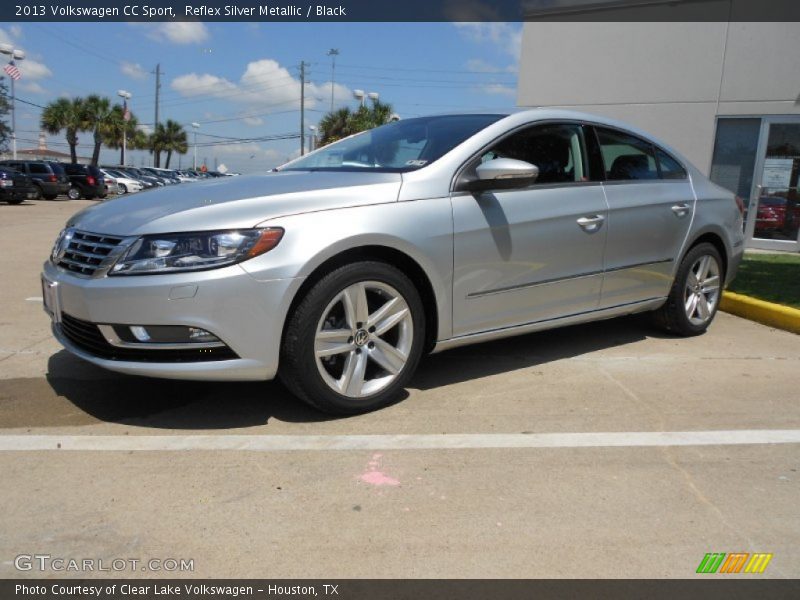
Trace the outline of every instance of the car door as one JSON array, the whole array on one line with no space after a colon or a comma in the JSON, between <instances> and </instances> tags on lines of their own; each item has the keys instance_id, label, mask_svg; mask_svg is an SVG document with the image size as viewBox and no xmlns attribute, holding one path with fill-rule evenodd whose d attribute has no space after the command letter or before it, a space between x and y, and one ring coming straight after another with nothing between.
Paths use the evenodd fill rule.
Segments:
<instances>
[{"instance_id":1,"label":"car door","mask_svg":"<svg viewBox=\"0 0 800 600\"><path fill-rule=\"evenodd\" d=\"M674 267L689 230L695 207L694 193L685 170L676 160L650 142L625 132L603 127L595 127L605 170L604 189L609 207L607 241L605 257L605 274L600 304L604 308L664 297L669 293Z\"/></svg>"},{"instance_id":2,"label":"car door","mask_svg":"<svg viewBox=\"0 0 800 600\"><path fill-rule=\"evenodd\" d=\"M524 128L501 139L468 164L460 178L469 178L480 163L497 158L512 158L528 162L539 167L539 176L534 184L522 189L502 189L479 192L455 192L452 196L454 236L453 327L456 336L556 318L597 309L601 289L606 228L607 207L601 184L589 180L584 129L577 123L548 123Z\"/></svg>"}]
</instances>

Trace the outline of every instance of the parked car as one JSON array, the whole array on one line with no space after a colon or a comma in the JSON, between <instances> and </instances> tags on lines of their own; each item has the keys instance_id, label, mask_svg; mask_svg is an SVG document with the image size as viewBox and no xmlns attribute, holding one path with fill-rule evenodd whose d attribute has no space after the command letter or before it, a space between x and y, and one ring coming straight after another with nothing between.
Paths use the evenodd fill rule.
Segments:
<instances>
[{"instance_id":1,"label":"parked car","mask_svg":"<svg viewBox=\"0 0 800 600\"><path fill-rule=\"evenodd\" d=\"M61 233L43 270L45 309L52 315L54 335L71 353L103 367L124 373L199 380L265 380L278 376L296 396L327 412L351 415L385 406L398 398L424 353L561 326L648 311L665 330L684 337L703 333L715 317L723 287L733 279L743 253L742 206L730 192L714 184L672 149L617 121L569 111L538 109L509 114L487 113L404 119L342 140L285 164L277 173L226 178L206 183L199 194L167 187L138 198L121 198L76 214Z\"/></svg>"},{"instance_id":2,"label":"parked car","mask_svg":"<svg viewBox=\"0 0 800 600\"><path fill-rule=\"evenodd\" d=\"M141 183L144 189L148 189L161 186L157 179L145 173L134 167L123 167L117 166L105 167L102 168L112 169L121 173L126 176L131 178Z\"/></svg>"},{"instance_id":3,"label":"parked car","mask_svg":"<svg viewBox=\"0 0 800 600\"><path fill-rule=\"evenodd\" d=\"M162 181L166 185L174 185L180 183L178 179L172 175L170 171L163 169L159 169L151 167L142 167L141 170L150 175L157 178Z\"/></svg>"},{"instance_id":4,"label":"parked car","mask_svg":"<svg viewBox=\"0 0 800 600\"><path fill-rule=\"evenodd\" d=\"M54 168L48 161L22 160L2 160L0 165L7 166L27 175L31 180L33 187L34 199L41 199L54 200L60 195L66 194L69 188L69 181L62 169Z\"/></svg>"},{"instance_id":5,"label":"parked car","mask_svg":"<svg viewBox=\"0 0 800 600\"><path fill-rule=\"evenodd\" d=\"M25 174L5 165L0 165L0 200L12 204L19 204L29 197L36 193L31 178Z\"/></svg>"},{"instance_id":6,"label":"parked car","mask_svg":"<svg viewBox=\"0 0 800 600\"><path fill-rule=\"evenodd\" d=\"M70 181L70 187L68 191L68 197L74 200L82 197L89 200L99 197L103 199L106 195L106 191L104 178L99 168L95 166L73 163L61 163Z\"/></svg>"},{"instance_id":7,"label":"parked car","mask_svg":"<svg viewBox=\"0 0 800 600\"><path fill-rule=\"evenodd\" d=\"M792 237L797 237L797 227L800 223L800 204L794 201L790 202L787 198L779 196L763 196L759 198L754 235L758 237L772 237L777 234L785 233Z\"/></svg>"},{"instance_id":8,"label":"parked car","mask_svg":"<svg viewBox=\"0 0 800 600\"><path fill-rule=\"evenodd\" d=\"M142 190L146 186L139 180L135 179L121 171L115 169L103 168L101 170L108 180L109 177L113 178L116 182L119 194L134 193Z\"/></svg>"}]
</instances>

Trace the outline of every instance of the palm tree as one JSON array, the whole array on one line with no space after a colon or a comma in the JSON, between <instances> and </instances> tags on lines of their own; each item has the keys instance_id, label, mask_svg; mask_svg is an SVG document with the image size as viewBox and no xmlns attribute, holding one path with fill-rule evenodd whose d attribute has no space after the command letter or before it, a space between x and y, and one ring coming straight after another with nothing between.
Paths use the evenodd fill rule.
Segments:
<instances>
[{"instance_id":1,"label":"palm tree","mask_svg":"<svg viewBox=\"0 0 800 600\"><path fill-rule=\"evenodd\" d=\"M180 154L185 154L188 149L188 141L187 134L182 125L172 120L168 119L162 127L161 141L162 145L162 150L167 152L165 167L168 169L173 152Z\"/></svg>"},{"instance_id":2,"label":"palm tree","mask_svg":"<svg viewBox=\"0 0 800 600\"><path fill-rule=\"evenodd\" d=\"M110 123L113 119L113 111L111 102L108 98L95 95L90 95L84 101L84 116L86 123L86 129L93 132L94 144L94 148L91 161L91 165L97 165L99 161L99 157L104 133L109 129Z\"/></svg>"},{"instance_id":3,"label":"palm tree","mask_svg":"<svg viewBox=\"0 0 800 600\"><path fill-rule=\"evenodd\" d=\"M319 124L321 136L320 147L353 134L386 124L390 122L393 110L391 105L375 100L370 107L361 105L355 112L346 107L327 113L322 119Z\"/></svg>"},{"instance_id":4,"label":"palm tree","mask_svg":"<svg viewBox=\"0 0 800 600\"><path fill-rule=\"evenodd\" d=\"M146 148L146 141L144 146L137 146L141 143L141 136L137 135L138 129L138 120L131 112L127 121L124 118L124 106L117 104L113 106L110 117L104 126L102 134L103 140L109 148L120 150L120 163L122 166L124 158L122 154L123 140L125 138L127 149L131 150L135 149Z\"/></svg>"},{"instance_id":5,"label":"palm tree","mask_svg":"<svg viewBox=\"0 0 800 600\"><path fill-rule=\"evenodd\" d=\"M70 148L71 162L77 164L77 154L76 149L78 142L78 132L86 129L86 122L84 106L84 101L80 98L60 98L46 105L41 116L41 128L54 136L65 129L66 135L66 140Z\"/></svg>"}]
</instances>

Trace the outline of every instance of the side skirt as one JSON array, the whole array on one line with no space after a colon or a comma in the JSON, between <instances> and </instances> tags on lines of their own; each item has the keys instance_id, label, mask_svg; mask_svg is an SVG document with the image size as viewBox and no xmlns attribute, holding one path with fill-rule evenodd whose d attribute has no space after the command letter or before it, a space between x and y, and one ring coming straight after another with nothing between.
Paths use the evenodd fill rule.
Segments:
<instances>
[{"instance_id":1,"label":"side skirt","mask_svg":"<svg viewBox=\"0 0 800 600\"><path fill-rule=\"evenodd\" d=\"M446 339L438 342L431 353L436 353L461 346L485 342L566 326L607 319L656 309L663 305L667 297L658 297L594 311L591 311L504 328Z\"/></svg>"}]
</instances>

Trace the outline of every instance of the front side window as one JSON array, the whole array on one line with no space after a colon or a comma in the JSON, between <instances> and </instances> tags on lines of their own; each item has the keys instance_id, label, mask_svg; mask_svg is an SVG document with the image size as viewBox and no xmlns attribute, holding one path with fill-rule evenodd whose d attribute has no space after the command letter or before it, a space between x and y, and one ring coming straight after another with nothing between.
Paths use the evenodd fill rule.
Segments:
<instances>
[{"instance_id":1,"label":"front side window","mask_svg":"<svg viewBox=\"0 0 800 600\"><path fill-rule=\"evenodd\" d=\"M588 181L588 175L585 159L586 154L582 126L575 124L546 124L525 129L502 140L482 155L480 161L485 162L499 158L510 158L530 163L539 168L539 174L535 183L540 184L562 183Z\"/></svg>"},{"instance_id":2,"label":"front side window","mask_svg":"<svg viewBox=\"0 0 800 600\"><path fill-rule=\"evenodd\" d=\"M433 162L478 132L500 119L502 115L469 114L407 119L381 126L326 146L308 155L292 161L280 169L288 171L354 171L407 172L421 168Z\"/></svg>"},{"instance_id":3,"label":"front side window","mask_svg":"<svg viewBox=\"0 0 800 600\"><path fill-rule=\"evenodd\" d=\"M633 136L621 132L600 128L596 128L597 135L601 150L607 180L611 181L626 180L639 180L658 179L659 175L652 144Z\"/></svg>"}]
</instances>

